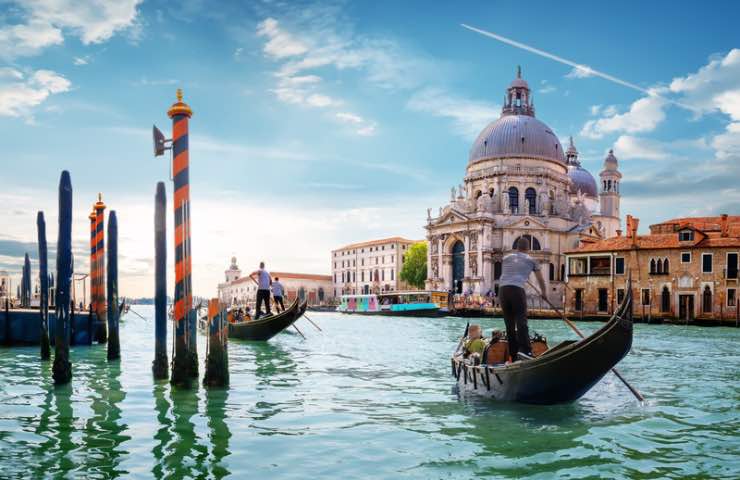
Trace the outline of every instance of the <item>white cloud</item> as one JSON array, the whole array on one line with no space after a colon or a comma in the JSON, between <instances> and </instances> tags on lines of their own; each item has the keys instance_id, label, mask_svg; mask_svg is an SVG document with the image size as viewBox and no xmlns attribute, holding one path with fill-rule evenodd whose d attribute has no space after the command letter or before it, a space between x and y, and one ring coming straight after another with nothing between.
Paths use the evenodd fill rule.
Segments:
<instances>
[{"instance_id":1,"label":"white cloud","mask_svg":"<svg viewBox=\"0 0 740 480\"><path fill-rule=\"evenodd\" d=\"M343 122L357 124L363 123L363 118L357 115L351 113L345 112L339 112L334 115Z\"/></svg>"},{"instance_id":2,"label":"white cloud","mask_svg":"<svg viewBox=\"0 0 740 480\"><path fill-rule=\"evenodd\" d=\"M589 67L585 65L578 65L571 70L564 76L567 78L585 78L590 77L594 75L594 70Z\"/></svg>"},{"instance_id":3,"label":"white cloud","mask_svg":"<svg viewBox=\"0 0 740 480\"><path fill-rule=\"evenodd\" d=\"M355 133L361 136L372 136L376 134L377 130L377 125L375 122L371 122L358 115L348 112L338 112L334 115L340 122L356 126Z\"/></svg>"},{"instance_id":4,"label":"white cloud","mask_svg":"<svg viewBox=\"0 0 740 480\"><path fill-rule=\"evenodd\" d=\"M89 56L77 57L76 55L73 59L73 64L76 66L83 66L88 64L89 62Z\"/></svg>"},{"instance_id":5,"label":"white cloud","mask_svg":"<svg viewBox=\"0 0 740 480\"><path fill-rule=\"evenodd\" d=\"M643 133L653 131L665 118L664 108L670 103L662 97L654 95L641 98L633 103L628 111L620 114L610 109L605 109L600 112L606 116L599 119L586 121L581 131L581 135L591 138L602 138L605 134L616 133Z\"/></svg>"},{"instance_id":6,"label":"white cloud","mask_svg":"<svg viewBox=\"0 0 740 480\"><path fill-rule=\"evenodd\" d=\"M713 137L711 141L711 145L715 150L715 155L718 159L727 161L730 160L740 160L740 122L734 122L727 125L725 132L724 132Z\"/></svg>"},{"instance_id":7,"label":"white cloud","mask_svg":"<svg viewBox=\"0 0 740 480\"><path fill-rule=\"evenodd\" d=\"M71 86L71 82L55 72L47 70L37 70L27 78L19 71L11 69L3 69L4 74L0 78L0 116L25 117L28 121L32 121L32 110L42 103L51 95L68 91ZM2 77L11 79L3 82Z\"/></svg>"},{"instance_id":8,"label":"white cloud","mask_svg":"<svg viewBox=\"0 0 740 480\"><path fill-rule=\"evenodd\" d=\"M311 94L305 98L305 103L310 106L322 108L340 105L341 102L330 97L322 94Z\"/></svg>"},{"instance_id":9,"label":"white cloud","mask_svg":"<svg viewBox=\"0 0 740 480\"><path fill-rule=\"evenodd\" d=\"M486 124L494 120L500 115L500 107L487 102L475 101L453 95L443 90L435 88L427 88L413 95L407 103L407 108L414 111L429 113L435 116L448 118L452 120L456 133L467 138L474 138Z\"/></svg>"},{"instance_id":10,"label":"white cloud","mask_svg":"<svg viewBox=\"0 0 740 480\"><path fill-rule=\"evenodd\" d=\"M257 35L261 37L266 37L269 39L266 43L263 48L264 53L269 56L278 59L300 55L304 54L308 51L308 47L289 33L279 28L278 21L273 18L267 18L257 26Z\"/></svg>"},{"instance_id":11,"label":"white cloud","mask_svg":"<svg viewBox=\"0 0 740 480\"><path fill-rule=\"evenodd\" d=\"M633 158L652 160L660 160L668 157L668 153L664 144L654 140L627 135L621 135L614 144L614 151L618 154L620 159L635 159Z\"/></svg>"},{"instance_id":12,"label":"white cloud","mask_svg":"<svg viewBox=\"0 0 740 480\"><path fill-rule=\"evenodd\" d=\"M375 123L371 123L356 130L356 133L361 136L371 136L375 135L376 131L376 125Z\"/></svg>"},{"instance_id":13,"label":"white cloud","mask_svg":"<svg viewBox=\"0 0 740 480\"><path fill-rule=\"evenodd\" d=\"M0 26L0 57L12 58L39 54L44 48L63 43L65 33L79 37L83 44L92 44L107 41L116 33L136 26L137 8L141 0L121 0L104 2L97 0L29 0L19 3L20 23Z\"/></svg>"}]
</instances>

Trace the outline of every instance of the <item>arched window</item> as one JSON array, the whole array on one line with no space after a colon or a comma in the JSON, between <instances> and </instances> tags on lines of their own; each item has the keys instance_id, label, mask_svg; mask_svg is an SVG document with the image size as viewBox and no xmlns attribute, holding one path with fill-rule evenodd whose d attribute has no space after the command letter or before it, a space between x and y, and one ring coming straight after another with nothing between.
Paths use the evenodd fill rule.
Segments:
<instances>
[{"instance_id":1,"label":"arched window","mask_svg":"<svg viewBox=\"0 0 740 480\"><path fill-rule=\"evenodd\" d=\"M518 188L511 186L508 191L509 199L509 204L511 213L518 213L519 209L519 197Z\"/></svg>"},{"instance_id":2,"label":"arched window","mask_svg":"<svg viewBox=\"0 0 740 480\"><path fill-rule=\"evenodd\" d=\"M665 258L663 262L663 272L664 274L668 274L670 272L669 269L669 262L668 258Z\"/></svg>"},{"instance_id":3,"label":"arched window","mask_svg":"<svg viewBox=\"0 0 740 480\"><path fill-rule=\"evenodd\" d=\"M525 199L527 200L527 204L529 208L528 213L531 214L537 214L537 194L534 188L526 188L525 195Z\"/></svg>"},{"instance_id":4,"label":"arched window","mask_svg":"<svg viewBox=\"0 0 740 480\"><path fill-rule=\"evenodd\" d=\"M613 181L609 180L607 182L608 189L611 190L612 182Z\"/></svg>"},{"instance_id":5,"label":"arched window","mask_svg":"<svg viewBox=\"0 0 740 480\"><path fill-rule=\"evenodd\" d=\"M553 263L549 263L549 280L551 281L555 281L555 267Z\"/></svg>"},{"instance_id":6,"label":"arched window","mask_svg":"<svg viewBox=\"0 0 740 480\"><path fill-rule=\"evenodd\" d=\"M667 286L664 286L662 290L661 297L661 312L665 313L669 312L670 308L670 292Z\"/></svg>"},{"instance_id":7,"label":"arched window","mask_svg":"<svg viewBox=\"0 0 740 480\"><path fill-rule=\"evenodd\" d=\"M650 262L650 273L652 274L656 273L656 263L655 259L651 259Z\"/></svg>"},{"instance_id":8,"label":"arched window","mask_svg":"<svg viewBox=\"0 0 740 480\"><path fill-rule=\"evenodd\" d=\"M658 259L656 263L656 273L659 274L663 273L663 264L662 259Z\"/></svg>"},{"instance_id":9,"label":"arched window","mask_svg":"<svg viewBox=\"0 0 740 480\"><path fill-rule=\"evenodd\" d=\"M512 245L512 249L516 249L516 245L519 239L519 238L523 238L528 240L530 245L530 249L534 251L536 250L537 251L541 250L541 246L537 238L530 235L531 234L526 234L524 235L516 238Z\"/></svg>"},{"instance_id":10,"label":"arched window","mask_svg":"<svg viewBox=\"0 0 740 480\"><path fill-rule=\"evenodd\" d=\"M499 280L502 274L502 264L500 261L496 261L495 263L494 261L494 280Z\"/></svg>"},{"instance_id":11,"label":"arched window","mask_svg":"<svg viewBox=\"0 0 740 480\"><path fill-rule=\"evenodd\" d=\"M481 192L480 190L476 192L475 197L477 200L482 194L482 190Z\"/></svg>"},{"instance_id":12,"label":"arched window","mask_svg":"<svg viewBox=\"0 0 740 480\"><path fill-rule=\"evenodd\" d=\"M703 297L703 313L712 313L712 292L710 286L706 285L704 289L702 297Z\"/></svg>"}]
</instances>

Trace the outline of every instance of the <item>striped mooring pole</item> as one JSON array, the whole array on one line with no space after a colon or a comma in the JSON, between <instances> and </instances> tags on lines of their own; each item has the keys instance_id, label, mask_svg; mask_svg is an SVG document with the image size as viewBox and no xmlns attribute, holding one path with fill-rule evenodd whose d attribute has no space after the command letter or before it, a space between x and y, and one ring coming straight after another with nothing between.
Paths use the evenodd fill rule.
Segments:
<instances>
[{"instance_id":1,"label":"striped mooring pole","mask_svg":"<svg viewBox=\"0 0 740 480\"><path fill-rule=\"evenodd\" d=\"M166 260L166 195L164 182L158 182L155 197L155 219L154 223L155 229L155 356L152 367L154 379L166 379L168 374L167 341L166 343L167 327Z\"/></svg>"},{"instance_id":2,"label":"striped mooring pole","mask_svg":"<svg viewBox=\"0 0 740 480\"><path fill-rule=\"evenodd\" d=\"M71 364L69 358L70 310L70 290L72 285L73 267L73 262L71 242L72 232L72 188L70 174L65 170L61 175L59 186L59 222L56 261L56 295L55 352L52 373L55 385L70 383L72 375Z\"/></svg>"},{"instance_id":3,"label":"striped mooring pole","mask_svg":"<svg viewBox=\"0 0 740 480\"><path fill-rule=\"evenodd\" d=\"M90 296L88 322L92 327L87 331L91 341L93 340L96 325L94 316L97 309L97 275L96 252L96 215L94 207L88 217L90 221L90 271L89 275L90 291Z\"/></svg>"},{"instance_id":4,"label":"striped mooring pole","mask_svg":"<svg viewBox=\"0 0 740 480\"><path fill-rule=\"evenodd\" d=\"M115 360L120 358L119 323L118 284L117 225L117 217L116 212L111 210L108 224L107 275L107 313L108 331L107 360Z\"/></svg>"},{"instance_id":5,"label":"striped mooring pole","mask_svg":"<svg viewBox=\"0 0 740 480\"><path fill-rule=\"evenodd\" d=\"M99 343L103 343L107 342L107 319L106 304L105 249L104 213L106 206L102 200L102 194L98 193L98 200L93 206L96 212L95 221L95 248L96 264L97 292L96 315L97 325L95 338Z\"/></svg>"},{"instance_id":6,"label":"striped mooring pole","mask_svg":"<svg viewBox=\"0 0 740 480\"><path fill-rule=\"evenodd\" d=\"M37 226L39 257L39 266L40 302L39 306L40 314L40 344L40 350L41 359L46 360L50 359L50 345L48 321L49 301L48 297L49 289L48 262L48 257L45 220L43 211L39 211L37 215Z\"/></svg>"},{"instance_id":7,"label":"striped mooring pole","mask_svg":"<svg viewBox=\"0 0 740 480\"><path fill-rule=\"evenodd\" d=\"M228 325L225 319L226 313L221 304L218 298L210 300L208 304L208 334L209 336L207 345L206 370L203 382L204 386L211 387L221 387L228 386L229 382L227 342L228 334Z\"/></svg>"},{"instance_id":8,"label":"striped mooring pole","mask_svg":"<svg viewBox=\"0 0 740 480\"><path fill-rule=\"evenodd\" d=\"M189 150L188 146L189 120L192 115L192 109L183 101L182 90L177 89L177 102L172 105L167 113L173 123L172 148L173 163L172 170L174 185L173 205L175 229L174 233L175 251L175 289L174 302L175 344L171 381L173 385L190 386L190 378L197 377L198 369L195 330L193 321L191 267L189 183Z\"/></svg>"}]
</instances>

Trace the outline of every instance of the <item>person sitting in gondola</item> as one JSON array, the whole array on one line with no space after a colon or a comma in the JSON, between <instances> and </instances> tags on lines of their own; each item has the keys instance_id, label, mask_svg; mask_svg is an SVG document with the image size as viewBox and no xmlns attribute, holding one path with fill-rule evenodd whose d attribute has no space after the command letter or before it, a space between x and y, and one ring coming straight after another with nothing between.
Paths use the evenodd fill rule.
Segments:
<instances>
[{"instance_id":1,"label":"person sitting in gondola","mask_svg":"<svg viewBox=\"0 0 740 480\"><path fill-rule=\"evenodd\" d=\"M480 357L485 349L486 343L482 336L480 325L474 324L469 327L467 338L464 345L463 356L465 358L472 356L477 360L475 363L480 363Z\"/></svg>"},{"instance_id":2,"label":"person sitting in gondola","mask_svg":"<svg viewBox=\"0 0 740 480\"><path fill-rule=\"evenodd\" d=\"M532 352L528 328L527 315L527 298L524 286L528 281L530 274L534 271L542 296L547 294L543 275L538 263L526 253L530 248L529 240L520 236L515 245L516 251L505 256L502 263L502 275L499 282L499 298L505 322L509 353L513 362L518 360L518 352L531 358Z\"/></svg>"}]
</instances>

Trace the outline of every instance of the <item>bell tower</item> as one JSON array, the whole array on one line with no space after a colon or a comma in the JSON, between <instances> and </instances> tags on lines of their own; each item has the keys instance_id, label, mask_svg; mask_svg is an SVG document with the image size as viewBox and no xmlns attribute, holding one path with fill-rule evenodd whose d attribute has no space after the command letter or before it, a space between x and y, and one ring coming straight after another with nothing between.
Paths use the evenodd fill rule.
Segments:
<instances>
[{"instance_id":1,"label":"bell tower","mask_svg":"<svg viewBox=\"0 0 740 480\"><path fill-rule=\"evenodd\" d=\"M601 184L600 187L600 208L602 216L616 218L618 223L620 216L620 199L619 186L622 176L618 169L618 161L611 149L604 161L603 169L599 175Z\"/></svg>"},{"instance_id":2,"label":"bell tower","mask_svg":"<svg viewBox=\"0 0 740 480\"><path fill-rule=\"evenodd\" d=\"M512 81L507 89L502 110L502 115L522 115L535 116L534 104L532 98L531 92L527 82L521 76L521 67L517 66L517 77Z\"/></svg>"}]
</instances>

